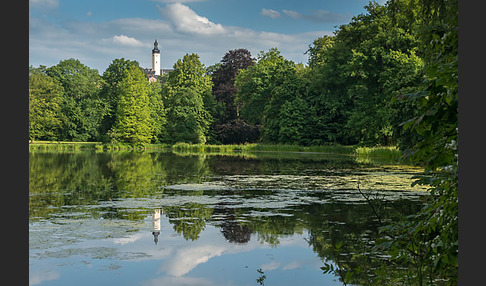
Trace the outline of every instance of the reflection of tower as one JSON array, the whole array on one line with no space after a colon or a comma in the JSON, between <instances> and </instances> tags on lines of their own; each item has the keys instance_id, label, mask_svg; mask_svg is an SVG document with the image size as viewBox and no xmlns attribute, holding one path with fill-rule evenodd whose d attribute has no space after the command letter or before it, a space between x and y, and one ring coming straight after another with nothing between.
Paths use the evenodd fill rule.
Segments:
<instances>
[{"instance_id":1,"label":"reflection of tower","mask_svg":"<svg viewBox=\"0 0 486 286\"><path fill-rule=\"evenodd\" d=\"M154 48L152 51L152 70L156 76L159 76L160 74L160 51L158 48L158 43L156 39L154 43Z\"/></svg>"},{"instance_id":2,"label":"reflection of tower","mask_svg":"<svg viewBox=\"0 0 486 286\"><path fill-rule=\"evenodd\" d=\"M158 236L160 233L161 226L160 225L160 217L161 211L160 209L156 209L154 210L153 219L153 230L152 234L154 235L154 241L156 245L158 241Z\"/></svg>"}]
</instances>

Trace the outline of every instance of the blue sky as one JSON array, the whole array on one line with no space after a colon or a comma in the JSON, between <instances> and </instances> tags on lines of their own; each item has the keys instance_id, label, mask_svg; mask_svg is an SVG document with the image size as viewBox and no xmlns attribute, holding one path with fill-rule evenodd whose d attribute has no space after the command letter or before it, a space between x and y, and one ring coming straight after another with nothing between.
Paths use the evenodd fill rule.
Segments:
<instances>
[{"instance_id":1,"label":"blue sky","mask_svg":"<svg viewBox=\"0 0 486 286\"><path fill-rule=\"evenodd\" d=\"M79 59L82 63L102 73L116 57L138 61L142 67L151 67L151 51L155 38L160 43L162 68L172 68L173 64L187 53L197 53L200 57L201 62L208 66L219 62L229 49L247 48L255 58L260 51L266 51L276 46L286 58L295 62L307 63L308 56L304 54L314 39L323 35L332 35L337 26L350 22L351 17L365 12L364 6L368 4L368 0L239 0L85 0L29 0L29 64L35 66L43 65L48 66L56 65L59 61L71 58Z\"/></svg>"}]
</instances>

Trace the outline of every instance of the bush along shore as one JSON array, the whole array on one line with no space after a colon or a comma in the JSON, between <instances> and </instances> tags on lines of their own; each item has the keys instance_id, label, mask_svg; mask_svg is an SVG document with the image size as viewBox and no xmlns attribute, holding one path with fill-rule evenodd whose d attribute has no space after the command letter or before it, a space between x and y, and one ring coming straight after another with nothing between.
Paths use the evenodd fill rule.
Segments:
<instances>
[{"instance_id":1,"label":"bush along shore","mask_svg":"<svg viewBox=\"0 0 486 286\"><path fill-rule=\"evenodd\" d=\"M153 150L183 152L200 153L228 153L251 152L306 152L353 155L363 158L381 158L399 160L402 156L402 151L398 148L394 146L388 147L384 146L374 147L348 146L337 145L308 146L277 144L260 144L256 143L244 144L226 144L228 145L203 144L177 143L173 145L165 144L152 144L136 145L125 143L78 142L46 141L29 142L29 151L44 150L70 151L83 150L108 151L142 151Z\"/></svg>"}]
</instances>

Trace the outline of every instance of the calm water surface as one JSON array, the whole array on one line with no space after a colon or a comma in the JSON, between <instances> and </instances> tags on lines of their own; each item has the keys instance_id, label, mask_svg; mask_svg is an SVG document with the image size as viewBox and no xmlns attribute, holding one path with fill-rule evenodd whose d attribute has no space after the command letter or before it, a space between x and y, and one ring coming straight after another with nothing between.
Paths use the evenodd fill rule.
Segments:
<instances>
[{"instance_id":1,"label":"calm water surface","mask_svg":"<svg viewBox=\"0 0 486 286\"><path fill-rule=\"evenodd\" d=\"M374 243L379 225L369 206L357 190L358 186L366 194L384 201L379 213L385 221L395 220L399 214L407 214L417 210L424 190L410 186L412 179L420 170L404 166L359 162L354 157L319 154L285 153L258 153L236 156L216 156L159 152L103 152L29 152L29 285L258 285L259 268L265 273L264 285L342 285L338 276L322 273L324 263L359 263L352 257ZM339 254L331 246L342 242L342 250Z\"/></svg>"}]
</instances>

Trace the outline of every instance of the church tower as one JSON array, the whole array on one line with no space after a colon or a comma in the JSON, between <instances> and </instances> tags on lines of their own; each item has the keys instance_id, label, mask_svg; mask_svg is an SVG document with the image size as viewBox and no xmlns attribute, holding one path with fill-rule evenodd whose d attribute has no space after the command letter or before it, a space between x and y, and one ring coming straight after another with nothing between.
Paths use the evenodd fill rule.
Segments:
<instances>
[{"instance_id":1,"label":"church tower","mask_svg":"<svg viewBox=\"0 0 486 286\"><path fill-rule=\"evenodd\" d=\"M160 51L158 48L158 43L156 39L154 43L154 48L152 51L152 70L156 76L159 76L160 74Z\"/></svg>"}]
</instances>

